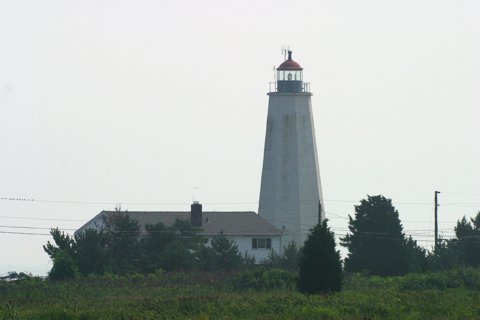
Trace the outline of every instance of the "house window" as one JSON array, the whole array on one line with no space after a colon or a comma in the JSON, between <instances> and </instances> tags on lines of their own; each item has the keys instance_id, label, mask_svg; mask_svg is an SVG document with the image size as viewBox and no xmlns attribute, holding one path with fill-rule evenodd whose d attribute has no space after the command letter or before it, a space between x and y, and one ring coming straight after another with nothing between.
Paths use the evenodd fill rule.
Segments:
<instances>
[{"instance_id":1,"label":"house window","mask_svg":"<svg viewBox=\"0 0 480 320\"><path fill-rule=\"evenodd\" d=\"M255 249L271 249L271 238L252 238L252 248Z\"/></svg>"}]
</instances>

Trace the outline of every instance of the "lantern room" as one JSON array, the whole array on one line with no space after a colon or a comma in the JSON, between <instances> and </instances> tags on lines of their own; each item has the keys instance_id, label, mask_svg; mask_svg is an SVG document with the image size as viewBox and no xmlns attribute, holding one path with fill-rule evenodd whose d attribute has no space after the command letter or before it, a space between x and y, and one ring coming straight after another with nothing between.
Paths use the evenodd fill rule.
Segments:
<instances>
[{"instance_id":1,"label":"lantern room","mask_svg":"<svg viewBox=\"0 0 480 320\"><path fill-rule=\"evenodd\" d=\"M277 69L277 92L284 93L295 93L304 91L303 80L303 68L296 62L292 58L292 51L288 51L288 59L280 65Z\"/></svg>"}]
</instances>

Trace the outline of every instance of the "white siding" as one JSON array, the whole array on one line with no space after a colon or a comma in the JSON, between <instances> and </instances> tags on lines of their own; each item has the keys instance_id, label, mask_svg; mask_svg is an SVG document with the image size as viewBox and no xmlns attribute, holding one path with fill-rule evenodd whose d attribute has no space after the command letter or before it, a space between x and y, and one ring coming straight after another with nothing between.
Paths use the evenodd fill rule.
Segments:
<instances>
[{"instance_id":1,"label":"white siding","mask_svg":"<svg viewBox=\"0 0 480 320\"><path fill-rule=\"evenodd\" d=\"M231 236L225 235L229 238L235 241L235 242L238 247L239 251L243 256L246 252L250 255L255 257L255 262L259 263L268 256L270 251L273 250L278 253L280 253L281 247L282 245L280 236ZM252 238L271 238L271 249L262 248L256 249L252 248ZM208 244L209 246L211 238L210 237Z\"/></svg>"},{"instance_id":2,"label":"white siding","mask_svg":"<svg viewBox=\"0 0 480 320\"><path fill-rule=\"evenodd\" d=\"M84 232L84 231L89 229L93 229L98 231L103 228L104 224L102 217L98 216L95 217L95 218L88 222L83 226L77 230L76 229L75 234Z\"/></svg>"}]
</instances>

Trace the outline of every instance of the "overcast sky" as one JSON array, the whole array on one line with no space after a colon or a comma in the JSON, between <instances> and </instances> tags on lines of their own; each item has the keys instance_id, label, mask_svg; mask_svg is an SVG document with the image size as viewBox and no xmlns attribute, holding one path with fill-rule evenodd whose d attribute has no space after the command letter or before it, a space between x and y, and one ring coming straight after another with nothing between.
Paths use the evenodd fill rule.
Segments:
<instances>
[{"instance_id":1,"label":"overcast sky","mask_svg":"<svg viewBox=\"0 0 480 320\"><path fill-rule=\"evenodd\" d=\"M0 200L0 274L12 270L44 274L52 267L41 246L51 237L41 235L9 234L4 232L48 233L48 228L76 229L103 209L113 209L118 202L127 210L188 210L193 195L204 204L204 210L257 210L266 124L269 82L273 80L273 68L282 62L281 45L290 45L294 58L304 69L304 79L310 82L326 214L338 236L346 233L348 214L354 214L354 204L368 195L382 194L393 200L406 231L430 249L433 239L433 191L440 190L440 229L446 237L452 235L454 222L464 215L473 216L480 208L480 10L479 1L181 1L43 1L1 0L0 5L0 196L58 202ZM137 205L133 203L157 203L153 205Z\"/></svg>"}]
</instances>

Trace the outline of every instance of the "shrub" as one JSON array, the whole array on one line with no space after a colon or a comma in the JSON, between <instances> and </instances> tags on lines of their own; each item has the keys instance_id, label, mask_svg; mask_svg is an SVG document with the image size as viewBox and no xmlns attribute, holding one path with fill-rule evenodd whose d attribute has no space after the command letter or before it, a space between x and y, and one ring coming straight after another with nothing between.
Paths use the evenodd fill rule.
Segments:
<instances>
[{"instance_id":1,"label":"shrub","mask_svg":"<svg viewBox=\"0 0 480 320\"><path fill-rule=\"evenodd\" d=\"M278 269L268 269L261 267L249 271L245 271L237 274L230 280L230 284L234 289L243 290L249 289L264 290L283 289L292 290L296 288L296 274L289 271Z\"/></svg>"},{"instance_id":2,"label":"shrub","mask_svg":"<svg viewBox=\"0 0 480 320\"><path fill-rule=\"evenodd\" d=\"M466 287L475 290L480 290L480 270L473 268L462 268L460 269L455 269L442 272L433 273L431 272L420 274L410 274L397 279L399 288L403 290L416 290L437 289L441 290L449 288L457 288Z\"/></svg>"},{"instance_id":3,"label":"shrub","mask_svg":"<svg viewBox=\"0 0 480 320\"><path fill-rule=\"evenodd\" d=\"M439 272L413 273L403 276L389 277L371 276L359 273L349 275L345 284L345 289L348 290L358 291L376 289L388 289L386 288L398 289L407 291L412 290L418 291L429 290L441 290L457 288L467 288L473 290L480 290L480 270L475 268L460 268Z\"/></svg>"}]
</instances>

